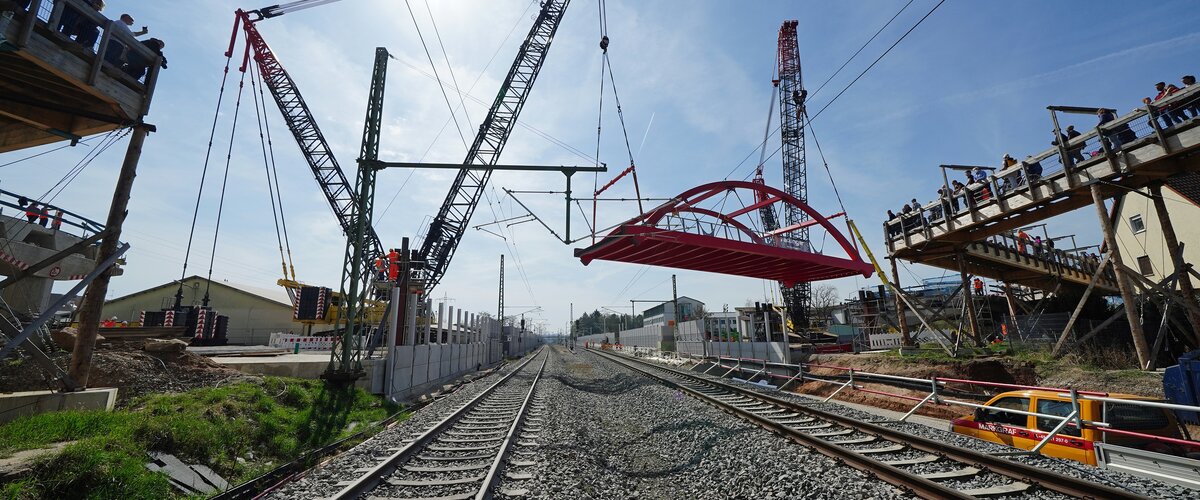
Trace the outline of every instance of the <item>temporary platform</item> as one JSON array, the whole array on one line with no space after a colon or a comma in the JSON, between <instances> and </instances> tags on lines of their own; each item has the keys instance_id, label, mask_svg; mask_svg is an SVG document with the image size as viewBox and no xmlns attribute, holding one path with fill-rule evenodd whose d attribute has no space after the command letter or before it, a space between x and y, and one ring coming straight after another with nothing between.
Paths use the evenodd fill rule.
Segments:
<instances>
[{"instance_id":1,"label":"temporary platform","mask_svg":"<svg viewBox=\"0 0 1200 500\"><path fill-rule=\"evenodd\" d=\"M151 65L144 82L106 61L106 55L123 48L146 61L156 61L159 56L133 38L127 30L113 29L114 23L80 0L32 0L29 12L0 12L0 153L66 140L77 141L86 136L135 125L148 111L159 68ZM91 43L71 39L59 30L65 15L75 17L77 23L93 25L98 29Z\"/></svg>"},{"instance_id":2,"label":"temporary platform","mask_svg":"<svg viewBox=\"0 0 1200 500\"><path fill-rule=\"evenodd\" d=\"M584 249L575 249L575 255L586 265L596 259L668 267L766 279L780 282L789 287L797 283L832 279L860 274L869 278L874 268L861 259L856 248L823 216L785 192L762 184L740 181L722 181L703 185L686 191L667 202L618 226L600 241ZM828 256L808 248L790 248L783 246L780 235L817 224L841 246L847 257ZM777 204L798 208L808 214L812 221L768 232L751 229L759 224L749 215ZM731 200L762 200L730 210ZM702 208L701 203L713 206Z\"/></svg>"},{"instance_id":3,"label":"temporary platform","mask_svg":"<svg viewBox=\"0 0 1200 500\"><path fill-rule=\"evenodd\" d=\"M969 273L1004 280L1015 274L1029 279L1013 281L1050 290L1053 282L1040 278L1021 266L1015 253L1005 256L983 256L980 249L969 248L971 242L979 242L1094 203L1092 187L1097 186L1103 199L1164 182L1170 175L1200 170L1200 123L1193 119L1166 129L1155 117L1161 112L1140 108L1128 114L1076 137L1061 147L1054 147L989 175L986 183L970 185L965 193L928 203L917 211L885 223L884 232L890 256L952 270L960 270L959 258L963 259ZM1050 111L1056 129L1059 113L1079 113L1095 116L1098 108L1052 107ZM1200 87L1193 87L1170 98L1174 106L1200 98ZM943 165L945 171L965 170L971 166ZM1048 255L1034 256L1042 267L1049 266ZM1087 286L1087 280L1066 276L1067 280Z\"/></svg>"}]
</instances>

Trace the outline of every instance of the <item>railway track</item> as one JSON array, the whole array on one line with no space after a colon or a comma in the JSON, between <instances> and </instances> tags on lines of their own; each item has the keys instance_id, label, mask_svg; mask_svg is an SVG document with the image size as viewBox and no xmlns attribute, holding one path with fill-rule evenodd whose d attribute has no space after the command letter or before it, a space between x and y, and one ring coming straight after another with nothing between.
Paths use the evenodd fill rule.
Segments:
<instances>
[{"instance_id":1,"label":"railway track","mask_svg":"<svg viewBox=\"0 0 1200 500\"><path fill-rule=\"evenodd\" d=\"M592 350L594 354L638 372L723 410L863 471L924 498L972 498L1021 495L1042 489L1077 498L1134 499L1146 498L1133 493L980 452L953 446L931 439L810 407L804 404L682 371L619 355Z\"/></svg>"},{"instance_id":2,"label":"railway track","mask_svg":"<svg viewBox=\"0 0 1200 500\"><path fill-rule=\"evenodd\" d=\"M459 500L491 498L493 489L506 470L531 465L516 448L536 445L532 440L540 428L540 415L543 404L534 393L549 355L543 351L529 358L521 365L430 427L406 440L389 455L380 457L377 465L360 469L356 478L339 483L340 490L332 497L338 499L352 499L368 496L395 499L418 499ZM528 474L508 471L509 480L531 479Z\"/></svg>"}]
</instances>

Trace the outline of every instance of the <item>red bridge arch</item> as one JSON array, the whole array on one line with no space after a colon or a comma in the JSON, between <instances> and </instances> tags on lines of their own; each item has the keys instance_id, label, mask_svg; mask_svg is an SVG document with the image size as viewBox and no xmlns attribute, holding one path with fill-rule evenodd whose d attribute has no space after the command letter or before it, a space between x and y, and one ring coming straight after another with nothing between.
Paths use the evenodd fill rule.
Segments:
<instances>
[{"instance_id":1,"label":"red bridge arch","mask_svg":"<svg viewBox=\"0 0 1200 500\"><path fill-rule=\"evenodd\" d=\"M594 260L604 260L652 265L766 279L782 282L786 287L801 282L819 281L861 274L868 278L873 272L872 265L863 261L855 247L821 214L781 190L758 183L742 181L719 181L689 189L669 201L619 225L601 240L586 248L574 250L585 266ZM805 249L787 248L779 245L776 235L807 226L821 226L845 252L846 257L831 256ZM761 233L753 229L759 210L781 203L796 207L811 217L811 221L768 234ZM725 210L730 194L741 200L740 190L752 204L739 206L736 210ZM716 207L699 207L703 202L716 203ZM720 204L715 199L723 194Z\"/></svg>"}]
</instances>

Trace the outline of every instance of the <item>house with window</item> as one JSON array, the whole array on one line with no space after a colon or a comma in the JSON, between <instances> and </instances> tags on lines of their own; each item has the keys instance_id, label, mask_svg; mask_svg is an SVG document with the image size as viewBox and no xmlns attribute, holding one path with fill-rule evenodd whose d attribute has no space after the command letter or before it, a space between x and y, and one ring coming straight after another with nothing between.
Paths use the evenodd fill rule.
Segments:
<instances>
[{"instance_id":1,"label":"house with window","mask_svg":"<svg viewBox=\"0 0 1200 500\"><path fill-rule=\"evenodd\" d=\"M1157 212L1147 190L1127 193L1119 202L1115 212L1117 220L1115 234L1122 258L1127 266L1136 270L1151 280L1157 282L1172 274L1174 269ZM1200 225L1195 221L1200 221L1200 174L1189 173L1174 176L1168 179L1161 190L1172 225L1183 251L1184 262L1200 263Z\"/></svg>"},{"instance_id":2,"label":"house with window","mask_svg":"<svg viewBox=\"0 0 1200 500\"><path fill-rule=\"evenodd\" d=\"M671 301L667 301L647 309L643 312L644 326L673 326L675 321L688 321L701 318L704 313L704 303L686 296L680 296L677 300L680 314L677 316L675 312L675 304Z\"/></svg>"}]
</instances>

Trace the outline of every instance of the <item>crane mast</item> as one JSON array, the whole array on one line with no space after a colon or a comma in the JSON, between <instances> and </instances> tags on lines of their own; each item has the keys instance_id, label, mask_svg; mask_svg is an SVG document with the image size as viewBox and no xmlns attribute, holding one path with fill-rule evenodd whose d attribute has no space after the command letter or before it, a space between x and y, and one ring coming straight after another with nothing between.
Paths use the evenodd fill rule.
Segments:
<instances>
[{"instance_id":1,"label":"crane mast","mask_svg":"<svg viewBox=\"0 0 1200 500\"><path fill-rule=\"evenodd\" d=\"M370 326L365 313L373 282L370 264L373 249L368 234L372 224L377 167L366 163L378 159L378 155L382 124L385 85L389 54L386 48L380 47L376 49L356 179L357 197L349 215L351 230L347 238L343 263L342 282L340 291L343 298L343 313L338 321L343 333L334 336L330 364L324 377L330 380L355 380L364 374L361 364L362 345Z\"/></svg>"},{"instance_id":2,"label":"crane mast","mask_svg":"<svg viewBox=\"0 0 1200 500\"><path fill-rule=\"evenodd\" d=\"M802 203L808 204L804 128L806 116L804 108L807 92L803 87L797 36L797 20L789 20L784 22L779 31L778 43L777 78L774 84L778 90L782 147L782 159L784 190ZM811 302L811 283L799 283L791 287L781 286L781 292L794 329L806 328L809 323L809 309ZM801 228L781 235L783 247L811 251L808 228ZM787 204L783 215L785 227L790 227L806 222L810 217L797 206Z\"/></svg>"},{"instance_id":3,"label":"crane mast","mask_svg":"<svg viewBox=\"0 0 1200 500\"><path fill-rule=\"evenodd\" d=\"M544 61L569 1L565 0L545 0L503 83L464 160L465 165L496 165ZM440 282L476 208L492 172L488 169L474 170L460 169L441 207L429 226L418 254L425 264L424 279L427 293Z\"/></svg>"}]
</instances>

